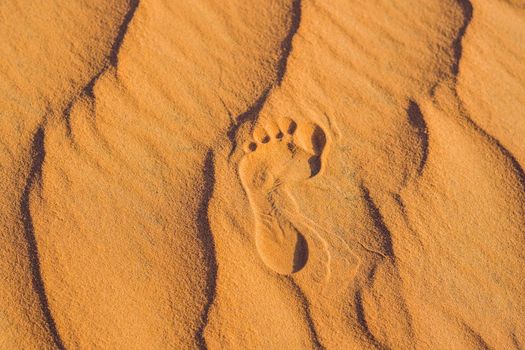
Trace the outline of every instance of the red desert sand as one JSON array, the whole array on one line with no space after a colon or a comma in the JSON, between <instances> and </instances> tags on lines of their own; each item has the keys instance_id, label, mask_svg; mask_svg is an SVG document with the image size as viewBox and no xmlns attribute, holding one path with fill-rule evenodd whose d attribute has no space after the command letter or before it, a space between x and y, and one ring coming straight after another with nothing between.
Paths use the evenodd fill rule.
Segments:
<instances>
[{"instance_id":1,"label":"red desert sand","mask_svg":"<svg viewBox=\"0 0 525 350\"><path fill-rule=\"evenodd\" d=\"M3 0L0 9L0 349L525 349L525 0L229 0L164 1L160 0Z\"/></svg>"}]
</instances>

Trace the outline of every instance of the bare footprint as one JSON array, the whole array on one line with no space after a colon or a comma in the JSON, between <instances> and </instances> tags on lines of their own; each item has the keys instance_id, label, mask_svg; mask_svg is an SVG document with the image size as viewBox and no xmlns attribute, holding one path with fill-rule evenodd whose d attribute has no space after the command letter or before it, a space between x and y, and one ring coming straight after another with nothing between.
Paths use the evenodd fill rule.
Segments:
<instances>
[{"instance_id":1,"label":"bare footprint","mask_svg":"<svg viewBox=\"0 0 525 350\"><path fill-rule=\"evenodd\" d=\"M299 124L289 119L282 119L275 123L269 123L254 130L252 140L244 145L246 155L240 160L239 173L243 185L255 214L255 241L259 255L266 265L276 272L282 274L292 274L304 268L308 261L317 260L329 271L329 253L325 242L319 235L302 233L297 227L303 227L302 222L295 222L300 216L298 207L289 191L289 185L312 178L320 173L323 169L327 143L327 137L322 128L310 122ZM312 244L322 248L313 250L308 246Z\"/></svg>"}]
</instances>

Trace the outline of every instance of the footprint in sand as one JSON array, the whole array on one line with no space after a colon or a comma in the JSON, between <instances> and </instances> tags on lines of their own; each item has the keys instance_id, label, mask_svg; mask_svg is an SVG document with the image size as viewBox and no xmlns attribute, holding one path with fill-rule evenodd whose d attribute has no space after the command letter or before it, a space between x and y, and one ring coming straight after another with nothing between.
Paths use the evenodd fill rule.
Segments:
<instances>
[{"instance_id":1,"label":"footprint in sand","mask_svg":"<svg viewBox=\"0 0 525 350\"><path fill-rule=\"evenodd\" d=\"M320 260L326 270L330 259L325 242L316 234L304 236L304 229L307 225L302 218L294 199L289 192L290 186L318 175L323 168L327 145L327 135L321 127L309 122L299 124L289 119L282 119L274 123L270 122L255 129L253 133L253 139L244 145L245 154L239 165L240 178L255 214L255 240L258 253L266 265L276 272L282 274L291 274L302 270L310 259ZM309 245L322 246L314 252Z\"/></svg>"}]
</instances>

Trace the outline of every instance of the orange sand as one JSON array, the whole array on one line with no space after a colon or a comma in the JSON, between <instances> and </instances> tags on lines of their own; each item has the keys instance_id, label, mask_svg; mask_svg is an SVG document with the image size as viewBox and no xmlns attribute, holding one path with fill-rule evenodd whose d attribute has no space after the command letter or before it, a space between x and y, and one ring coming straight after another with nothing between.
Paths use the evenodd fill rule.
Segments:
<instances>
[{"instance_id":1,"label":"orange sand","mask_svg":"<svg viewBox=\"0 0 525 350\"><path fill-rule=\"evenodd\" d=\"M35 1L8 0L0 2L0 239L0 349L525 349L525 2L521 0L375 0L169 1L151 0Z\"/></svg>"}]
</instances>

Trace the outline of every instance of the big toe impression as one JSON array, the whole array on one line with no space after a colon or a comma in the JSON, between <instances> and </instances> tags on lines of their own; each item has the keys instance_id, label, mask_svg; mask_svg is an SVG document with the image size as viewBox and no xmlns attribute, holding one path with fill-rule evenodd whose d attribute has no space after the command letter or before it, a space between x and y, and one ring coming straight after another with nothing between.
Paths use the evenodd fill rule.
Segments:
<instances>
[{"instance_id":1,"label":"big toe impression","mask_svg":"<svg viewBox=\"0 0 525 350\"><path fill-rule=\"evenodd\" d=\"M299 126L296 135L297 144L307 152L312 155L308 160L311 171L310 177L313 177L321 171L323 165L322 162L326 152L326 147L328 142L326 133L321 127L310 122L299 124Z\"/></svg>"}]
</instances>

